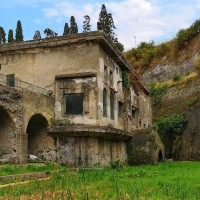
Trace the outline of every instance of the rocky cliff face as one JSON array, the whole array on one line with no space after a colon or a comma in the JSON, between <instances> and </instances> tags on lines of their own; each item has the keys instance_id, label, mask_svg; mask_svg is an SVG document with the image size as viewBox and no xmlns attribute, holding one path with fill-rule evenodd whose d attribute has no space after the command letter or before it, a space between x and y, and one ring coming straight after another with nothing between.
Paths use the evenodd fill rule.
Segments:
<instances>
[{"instance_id":1,"label":"rocky cliff face","mask_svg":"<svg viewBox=\"0 0 200 200\"><path fill-rule=\"evenodd\" d=\"M196 70L195 65L196 60L199 59L200 61L200 46L198 41L200 41L200 37L195 39L183 49L180 49L180 51L176 52L176 56L168 57L165 55L161 58L157 59L157 61L152 61L151 65L143 71L144 80L148 83L152 82L156 82L161 85L166 85L167 89L161 99L160 104L153 104L153 116L154 120L164 116L168 116L172 114L186 113L187 123L185 129L181 136L173 139L171 148L172 152L172 157L178 160L200 160L200 117L200 76ZM175 74L179 75L180 80L173 81ZM166 152L168 152L167 145L166 146ZM195 75L190 77L189 74ZM165 145L168 143L164 141Z\"/></svg>"}]
</instances>

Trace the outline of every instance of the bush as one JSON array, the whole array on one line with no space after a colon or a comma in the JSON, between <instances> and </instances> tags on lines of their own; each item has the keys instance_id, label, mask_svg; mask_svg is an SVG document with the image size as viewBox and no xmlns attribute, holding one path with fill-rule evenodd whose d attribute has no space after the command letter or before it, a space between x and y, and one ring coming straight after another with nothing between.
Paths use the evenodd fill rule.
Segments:
<instances>
[{"instance_id":1,"label":"bush","mask_svg":"<svg viewBox=\"0 0 200 200\"><path fill-rule=\"evenodd\" d=\"M194 60L194 64L193 64L195 69L200 76L200 56L199 56Z\"/></svg>"},{"instance_id":2,"label":"bush","mask_svg":"<svg viewBox=\"0 0 200 200\"><path fill-rule=\"evenodd\" d=\"M167 134L172 134L174 140L176 135L180 135L182 134L187 121L186 118L187 117L183 114L171 114L171 115L164 117L162 117L156 120L156 124L158 127L158 132L160 136L162 139L166 138Z\"/></svg>"},{"instance_id":3,"label":"bush","mask_svg":"<svg viewBox=\"0 0 200 200\"><path fill-rule=\"evenodd\" d=\"M180 81L181 77L181 75L177 73L175 73L173 77L173 81L176 82Z\"/></svg>"},{"instance_id":4,"label":"bush","mask_svg":"<svg viewBox=\"0 0 200 200\"><path fill-rule=\"evenodd\" d=\"M157 87L155 83L151 83L150 86L150 94L153 98L154 103L156 104L160 104L161 102L161 100L163 96L166 92L167 91L167 87L166 86L158 85Z\"/></svg>"},{"instance_id":5,"label":"bush","mask_svg":"<svg viewBox=\"0 0 200 200\"><path fill-rule=\"evenodd\" d=\"M185 46L186 46L187 42L188 42L198 34L199 34L200 30L200 20L196 20L189 28L185 29L183 29L179 30L179 31L176 36L176 40L179 48L181 48Z\"/></svg>"}]
</instances>

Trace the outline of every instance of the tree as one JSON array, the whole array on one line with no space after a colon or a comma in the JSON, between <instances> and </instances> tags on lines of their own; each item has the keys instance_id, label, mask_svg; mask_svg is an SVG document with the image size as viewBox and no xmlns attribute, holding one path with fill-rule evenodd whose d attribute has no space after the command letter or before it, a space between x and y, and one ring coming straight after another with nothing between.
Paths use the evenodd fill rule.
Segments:
<instances>
[{"instance_id":1,"label":"tree","mask_svg":"<svg viewBox=\"0 0 200 200\"><path fill-rule=\"evenodd\" d=\"M48 28L47 27L44 31L44 34L46 34L46 38L52 37L56 37L58 34L52 30Z\"/></svg>"},{"instance_id":2,"label":"tree","mask_svg":"<svg viewBox=\"0 0 200 200\"><path fill-rule=\"evenodd\" d=\"M19 19L17 22L16 35L15 36L17 43L19 41L23 41L23 32L21 22Z\"/></svg>"},{"instance_id":3,"label":"tree","mask_svg":"<svg viewBox=\"0 0 200 200\"><path fill-rule=\"evenodd\" d=\"M72 34L78 33L78 27L76 22L74 16L71 16L70 21L70 32L69 30L70 34Z\"/></svg>"},{"instance_id":4,"label":"tree","mask_svg":"<svg viewBox=\"0 0 200 200\"><path fill-rule=\"evenodd\" d=\"M6 36L4 29L3 28L3 27L0 26L0 44L7 42L6 41L5 35Z\"/></svg>"},{"instance_id":5,"label":"tree","mask_svg":"<svg viewBox=\"0 0 200 200\"><path fill-rule=\"evenodd\" d=\"M121 43L117 41L116 40L115 44L118 49L122 52L124 51L124 45Z\"/></svg>"},{"instance_id":6,"label":"tree","mask_svg":"<svg viewBox=\"0 0 200 200\"><path fill-rule=\"evenodd\" d=\"M103 4L101 8L101 10L99 16L99 21L97 23L97 29L99 30L103 30L110 38L114 43L116 39L115 36L114 29L116 29L112 16L112 14L111 13L107 13L106 6Z\"/></svg>"},{"instance_id":7,"label":"tree","mask_svg":"<svg viewBox=\"0 0 200 200\"><path fill-rule=\"evenodd\" d=\"M14 42L13 31L12 29L9 29L8 36L8 43L10 43Z\"/></svg>"},{"instance_id":8,"label":"tree","mask_svg":"<svg viewBox=\"0 0 200 200\"><path fill-rule=\"evenodd\" d=\"M91 30L91 26L93 25L90 25L90 17L88 15L84 16L85 20L83 22L83 32L90 32Z\"/></svg>"},{"instance_id":9,"label":"tree","mask_svg":"<svg viewBox=\"0 0 200 200\"><path fill-rule=\"evenodd\" d=\"M70 33L70 29L68 23L65 23L64 29L63 36L66 35L68 35Z\"/></svg>"}]
</instances>

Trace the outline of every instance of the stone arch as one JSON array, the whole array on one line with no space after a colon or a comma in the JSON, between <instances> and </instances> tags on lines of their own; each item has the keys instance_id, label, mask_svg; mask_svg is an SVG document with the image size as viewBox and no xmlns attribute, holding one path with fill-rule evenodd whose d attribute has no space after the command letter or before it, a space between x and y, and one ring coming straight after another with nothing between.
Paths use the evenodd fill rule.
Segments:
<instances>
[{"instance_id":1,"label":"stone arch","mask_svg":"<svg viewBox=\"0 0 200 200\"><path fill-rule=\"evenodd\" d=\"M28 123L26 132L28 135L28 154L34 155L38 157L39 159L53 161L54 159L54 152L52 154L52 151L54 151L54 142L52 137L48 134L48 127L49 125L47 119L41 114L34 114L30 119Z\"/></svg>"},{"instance_id":2,"label":"stone arch","mask_svg":"<svg viewBox=\"0 0 200 200\"><path fill-rule=\"evenodd\" d=\"M0 106L0 139L1 143L0 148L0 159L8 159L14 155L16 155L16 128L15 123L12 119L12 118L9 114L7 110Z\"/></svg>"},{"instance_id":3,"label":"stone arch","mask_svg":"<svg viewBox=\"0 0 200 200\"><path fill-rule=\"evenodd\" d=\"M158 156L158 162L162 162L164 160L162 151L160 150L159 149Z\"/></svg>"}]
</instances>

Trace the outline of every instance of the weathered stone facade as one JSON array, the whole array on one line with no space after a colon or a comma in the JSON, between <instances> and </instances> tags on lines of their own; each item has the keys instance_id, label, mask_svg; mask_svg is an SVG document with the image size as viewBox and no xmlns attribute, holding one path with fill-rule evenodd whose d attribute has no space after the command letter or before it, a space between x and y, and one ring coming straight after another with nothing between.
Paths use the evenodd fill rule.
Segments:
<instances>
[{"instance_id":1,"label":"weathered stone facade","mask_svg":"<svg viewBox=\"0 0 200 200\"><path fill-rule=\"evenodd\" d=\"M123 88L123 74L131 72L130 66L118 50L107 37L103 32L89 32L91 33L78 34L26 42L2 45L0 48L0 60L1 68L0 73L4 75L7 79L14 77L15 83L20 88L20 80L31 83L23 90L18 89L17 94L21 95L20 97L21 114L12 126L4 125L9 123L10 118L8 117L7 121L1 121L0 127L3 133L6 128L11 133L15 130L16 122L20 123L20 128L19 133L15 137L11 135L7 137L13 138L11 147L8 153L10 155L15 145L21 162L27 162L27 154L33 154L39 157L39 158L72 166L77 166L81 164L85 166L93 166L97 164L106 165L115 160L126 162L127 158L126 144L135 130L147 128L151 125L151 104L148 91L146 87L140 80L139 76L133 73L134 80L128 88ZM46 95L39 94L27 91L30 89L37 92L33 85L39 86L48 90ZM9 109L3 108L0 115L8 115ZM2 153L6 146L1 149ZM0 101L3 103L4 99Z\"/></svg>"}]
</instances>

